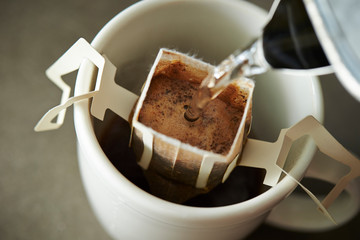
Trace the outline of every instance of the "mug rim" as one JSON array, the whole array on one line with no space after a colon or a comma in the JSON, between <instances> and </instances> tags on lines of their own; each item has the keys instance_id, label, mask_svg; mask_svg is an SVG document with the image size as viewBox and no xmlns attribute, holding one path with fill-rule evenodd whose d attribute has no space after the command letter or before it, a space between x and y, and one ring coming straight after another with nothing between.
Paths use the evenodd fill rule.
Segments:
<instances>
[{"instance_id":1,"label":"mug rim","mask_svg":"<svg viewBox=\"0 0 360 240\"><path fill-rule=\"evenodd\" d=\"M90 100L84 100L74 104L74 123L78 141L78 149L86 144L86 155L89 156L88 163L93 165L97 169L103 171L100 177L103 178L115 188L125 192L124 197L130 199L126 203L129 207L142 214L160 221L160 217L153 216L161 215L179 220L183 214L195 220L224 219L240 219L247 220L250 218L254 218L270 210L269 206L274 205L287 196L298 185L291 177L286 176L275 186L262 193L255 197L243 202L219 207L193 207L169 202L154 196L137 187L119 172L105 155L97 140L92 123L92 117L89 110ZM92 42L92 46L101 53L105 43L111 38L115 29L126 23L129 19L133 18L133 14L140 15L144 11L150 11L169 2L153 0L147 0L138 2L119 13L113 18L101 29ZM75 85L75 95L89 91L89 82L94 68L89 61L84 61L80 66ZM315 117L321 122L323 119L323 107L321 89L318 78L314 77L307 77L312 86L313 93ZM225 4L241 4L254 11L265 13L264 10L248 2L231 0L211 0L214 2ZM300 178L305 174L306 165L301 172L300 167L296 167L291 171L293 176ZM308 159L312 156L311 150L315 150L315 146L309 148ZM219 227L227 225L225 222L218 221ZM201 2L201 0L183 0L189 2ZM189 218L186 218L183 224L189 225ZM140 212L139 208L145 210Z\"/></svg>"}]
</instances>

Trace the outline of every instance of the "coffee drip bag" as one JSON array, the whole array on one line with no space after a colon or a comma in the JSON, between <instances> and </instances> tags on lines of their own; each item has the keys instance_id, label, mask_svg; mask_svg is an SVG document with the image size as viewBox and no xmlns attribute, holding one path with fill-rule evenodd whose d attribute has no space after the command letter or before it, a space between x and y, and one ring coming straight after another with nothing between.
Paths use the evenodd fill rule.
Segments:
<instances>
[{"instance_id":1,"label":"coffee drip bag","mask_svg":"<svg viewBox=\"0 0 360 240\"><path fill-rule=\"evenodd\" d=\"M213 68L213 66L182 53L165 49L161 49L153 65L143 88L141 96L135 106L130 120L132 127L131 145L134 150L138 163L143 169L153 195L172 202L181 203L197 195L208 192L218 185L225 181L236 165L251 126L251 112L254 84L252 80L240 78L229 86L205 107L200 118L194 122L187 121L183 116L201 82Z\"/></svg>"}]
</instances>

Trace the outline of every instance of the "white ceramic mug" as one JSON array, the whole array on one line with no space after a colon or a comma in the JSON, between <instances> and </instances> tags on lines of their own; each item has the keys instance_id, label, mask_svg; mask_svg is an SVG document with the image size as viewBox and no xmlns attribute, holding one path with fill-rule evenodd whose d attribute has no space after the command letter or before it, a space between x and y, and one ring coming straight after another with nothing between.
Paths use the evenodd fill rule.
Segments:
<instances>
[{"instance_id":1,"label":"white ceramic mug","mask_svg":"<svg viewBox=\"0 0 360 240\"><path fill-rule=\"evenodd\" d=\"M274 207L278 207L280 202L289 196L298 184L286 175L276 186L247 201L222 207L201 208L174 204L155 197L137 187L120 173L112 164L102 150L98 142L89 108L90 101L84 100L75 104L74 111L74 118L78 144L78 155L82 179L90 202L98 219L109 234L116 239L241 239L256 229L266 218ZM174 48L180 51L195 54L210 63L218 63L236 49L246 46L252 39L259 35L267 20L265 11L247 2L234 0L214 0L210 1L194 0L171 1L147 0L135 4L117 15L101 30L92 42L92 46L99 52L106 55L117 68L119 84L138 94L159 48L163 47ZM273 140L278 136L280 129L289 127L306 116L311 114L321 121L323 117L323 108L321 91L318 80L312 77L296 77L273 72L256 77L256 82L253 112L253 129L259 138L266 140ZM300 154L290 170L292 176L300 180L306 174L315 150L315 145L308 139L295 147ZM93 88L95 68L86 60L80 67L76 82L75 95L85 93ZM298 221L297 225L286 225L288 216L276 214L267 218L277 225L295 229L306 229L308 225L305 220ZM333 226L324 218L325 224L316 226L319 229L327 229ZM352 217L355 207L351 207L343 221ZM315 207L305 212L317 211Z\"/></svg>"}]
</instances>

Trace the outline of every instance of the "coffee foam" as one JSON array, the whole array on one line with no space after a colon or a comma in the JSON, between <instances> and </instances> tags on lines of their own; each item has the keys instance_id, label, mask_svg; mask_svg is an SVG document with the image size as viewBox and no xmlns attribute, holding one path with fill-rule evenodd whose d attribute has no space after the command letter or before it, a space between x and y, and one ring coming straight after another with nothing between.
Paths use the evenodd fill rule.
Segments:
<instances>
[{"instance_id":1,"label":"coffee foam","mask_svg":"<svg viewBox=\"0 0 360 240\"><path fill-rule=\"evenodd\" d=\"M247 93L242 93L241 89L233 84L229 85L218 97L213 100L205 107L201 116L196 122L189 122L184 118L184 114L192 99L198 90L200 82L207 74L202 71L198 73L179 61L173 61L164 67L162 66L160 71L156 71L148 91L139 115L139 121L158 132L204 150L226 155L229 151L234 139L242 117L247 100Z\"/></svg>"}]
</instances>

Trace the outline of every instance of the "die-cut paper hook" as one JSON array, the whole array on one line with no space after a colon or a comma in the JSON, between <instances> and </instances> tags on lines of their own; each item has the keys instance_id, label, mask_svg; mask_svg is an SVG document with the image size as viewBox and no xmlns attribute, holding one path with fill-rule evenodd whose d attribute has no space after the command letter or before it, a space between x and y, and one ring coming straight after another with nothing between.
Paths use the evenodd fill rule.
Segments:
<instances>
[{"instance_id":1,"label":"die-cut paper hook","mask_svg":"<svg viewBox=\"0 0 360 240\"><path fill-rule=\"evenodd\" d=\"M106 109L110 109L120 116L127 120L133 106L138 98L138 96L116 84L114 79L116 71L116 67L109 61L107 57L99 54L85 39L81 38L67 51L52 65L47 69L46 74L50 80L56 84L62 91L61 104L49 110L41 119L34 128L35 131L43 131L56 129L60 127L63 123L65 115L65 109L74 103L81 100L93 97L91 109L91 114L101 120L103 120ZM85 59L90 60L98 69L95 90L87 93L69 98L71 88L63 81L62 76L78 69ZM56 123L52 122L57 115ZM125 104L117 104L120 102L125 102Z\"/></svg>"}]
</instances>

